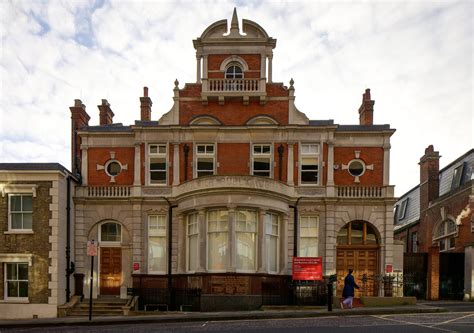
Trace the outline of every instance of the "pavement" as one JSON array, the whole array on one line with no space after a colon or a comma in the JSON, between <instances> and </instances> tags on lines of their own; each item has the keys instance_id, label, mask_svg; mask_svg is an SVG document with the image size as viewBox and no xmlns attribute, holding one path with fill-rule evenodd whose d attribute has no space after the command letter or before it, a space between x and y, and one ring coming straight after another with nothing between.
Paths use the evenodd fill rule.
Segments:
<instances>
[{"instance_id":1,"label":"pavement","mask_svg":"<svg viewBox=\"0 0 474 333\"><path fill-rule=\"evenodd\" d=\"M282 307L274 306L255 311L210 312L153 312L144 316L142 312L129 316L93 317L90 322L87 317L40 318L36 319L18 319L0 320L0 332L2 329L15 328L73 326L78 326L131 324L154 323L164 323L206 321L247 320L272 319L283 319L340 316L355 316L426 313L449 312L449 308L438 306L433 301L428 304L423 304L387 307L360 307L342 310L339 308L335 308L330 312L324 307L296 307L286 306Z\"/></svg>"}]
</instances>

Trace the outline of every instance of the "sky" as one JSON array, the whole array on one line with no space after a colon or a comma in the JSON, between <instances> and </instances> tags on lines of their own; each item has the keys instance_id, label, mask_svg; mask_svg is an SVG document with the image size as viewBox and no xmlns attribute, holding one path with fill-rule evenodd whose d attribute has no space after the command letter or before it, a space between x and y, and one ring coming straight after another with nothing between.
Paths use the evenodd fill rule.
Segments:
<instances>
[{"instance_id":1,"label":"sky","mask_svg":"<svg viewBox=\"0 0 474 333\"><path fill-rule=\"evenodd\" d=\"M296 107L312 120L333 119L336 124L359 124L358 111L364 90L368 87L375 102L374 124L391 124L396 131L391 140L391 166L390 183L395 185L395 193L398 197L419 183L419 160L430 143L441 154L440 167L446 165L473 147L473 93L474 2L464 1L160 1L40 1L0 1L1 20L0 93L0 162L59 162L70 169L70 108L76 99L82 99L91 118L89 124L98 125L98 106L104 98L108 100L115 115L114 121L128 125L140 118L139 97L143 95L143 86L148 86L153 105L152 120L156 120L171 109L174 83L177 78L181 89L186 82L196 82L196 60L192 40L200 36L207 26L218 20L231 19L233 8L237 8L238 17L258 22L277 43L273 59L273 81L288 83L292 77L295 82Z\"/></svg>"}]
</instances>

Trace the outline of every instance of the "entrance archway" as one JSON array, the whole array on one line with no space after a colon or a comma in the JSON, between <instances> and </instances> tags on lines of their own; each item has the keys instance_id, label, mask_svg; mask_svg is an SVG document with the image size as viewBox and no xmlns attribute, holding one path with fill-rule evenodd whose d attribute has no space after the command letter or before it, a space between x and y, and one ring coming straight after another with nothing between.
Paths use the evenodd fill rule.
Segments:
<instances>
[{"instance_id":1,"label":"entrance archway","mask_svg":"<svg viewBox=\"0 0 474 333\"><path fill-rule=\"evenodd\" d=\"M379 271L379 262L380 252L379 250L380 238L376 228L366 221L351 221L344 226L339 232L337 236L336 270L337 276L337 294L341 295L344 284L344 278L347 274L350 267L354 270L353 274L356 282L363 290L363 295L372 296L377 296L378 290L378 283L376 277ZM355 297L360 297L361 293L356 290ZM363 279L364 275L368 279Z\"/></svg>"},{"instance_id":2,"label":"entrance archway","mask_svg":"<svg viewBox=\"0 0 474 333\"><path fill-rule=\"evenodd\" d=\"M120 295L120 289L122 282L122 253L121 249L122 235L122 226L118 223L110 221L101 224L99 229L100 245L100 252L99 283L100 288L99 293L101 295Z\"/></svg>"}]
</instances>

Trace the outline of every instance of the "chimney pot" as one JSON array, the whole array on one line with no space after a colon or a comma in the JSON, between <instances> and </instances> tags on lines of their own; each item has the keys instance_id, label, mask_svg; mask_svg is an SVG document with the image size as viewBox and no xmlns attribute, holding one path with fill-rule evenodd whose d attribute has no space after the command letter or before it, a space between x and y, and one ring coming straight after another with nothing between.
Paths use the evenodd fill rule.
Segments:
<instances>
[{"instance_id":1,"label":"chimney pot","mask_svg":"<svg viewBox=\"0 0 474 333\"><path fill-rule=\"evenodd\" d=\"M148 97L148 87L145 86L143 89L144 91L144 97Z\"/></svg>"},{"instance_id":2,"label":"chimney pot","mask_svg":"<svg viewBox=\"0 0 474 333\"><path fill-rule=\"evenodd\" d=\"M370 88L367 88L363 94L362 99L362 103L359 109L359 121L360 125L373 125L373 112L374 108L373 108L375 101L371 100Z\"/></svg>"}]
</instances>

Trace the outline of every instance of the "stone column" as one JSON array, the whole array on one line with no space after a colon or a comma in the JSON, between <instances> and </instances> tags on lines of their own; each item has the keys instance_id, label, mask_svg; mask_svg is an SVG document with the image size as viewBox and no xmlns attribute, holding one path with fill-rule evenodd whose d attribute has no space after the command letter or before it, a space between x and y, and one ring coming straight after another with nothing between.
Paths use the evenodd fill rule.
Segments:
<instances>
[{"instance_id":1,"label":"stone column","mask_svg":"<svg viewBox=\"0 0 474 333\"><path fill-rule=\"evenodd\" d=\"M206 55L203 56L203 61L202 65L203 69L202 78L207 79L208 77L208 56Z\"/></svg>"},{"instance_id":2,"label":"stone column","mask_svg":"<svg viewBox=\"0 0 474 333\"><path fill-rule=\"evenodd\" d=\"M261 73L260 78L266 78L266 56L267 55L263 54L261 56Z\"/></svg>"},{"instance_id":3,"label":"stone column","mask_svg":"<svg viewBox=\"0 0 474 333\"><path fill-rule=\"evenodd\" d=\"M175 186L179 185L180 166L179 163L179 143L174 143L173 146L173 180L172 185Z\"/></svg>"},{"instance_id":4,"label":"stone column","mask_svg":"<svg viewBox=\"0 0 474 333\"><path fill-rule=\"evenodd\" d=\"M288 156L287 175L288 185L294 185L294 144L292 143L288 143Z\"/></svg>"},{"instance_id":5,"label":"stone column","mask_svg":"<svg viewBox=\"0 0 474 333\"><path fill-rule=\"evenodd\" d=\"M81 164L82 186L87 186L88 182L88 161L87 157L88 155L88 151L87 147L83 147L85 148L81 148Z\"/></svg>"},{"instance_id":6,"label":"stone column","mask_svg":"<svg viewBox=\"0 0 474 333\"><path fill-rule=\"evenodd\" d=\"M334 143L331 141L329 141L328 144L328 161L327 170L328 174L327 185L330 186L334 186Z\"/></svg>"},{"instance_id":7,"label":"stone column","mask_svg":"<svg viewBox=\"0 0 474 333\"><path fill-rule=\"evenodd\" d=\"M326 204L326 213L324 225L320 218L319 224L319 228L325 227L325 237L324 241L325 243L324 252L320 254L324 259L324 274L328 275L336 273L336 260L337 234L338 230L335 229L335 201L331 201Z\"/></svg>"},{"instance_id":8,"label":"stone column","mask_svg":"<svg viewBox=\"0 0 474 333\"><path fill-rule=\"evenodd\" d=\"M268 55L268 82L271 83L272 83L272 61L273 55L272 53Z\"/></svg>"},{"instance_id":9,"label":"stone column","mask_svg":"<svg viewBox=\"0 0 474 333\"><path fill-rule=\"evenodd\" d=\"M265 226L264 228L266 210L261 208L258 212L258 216L257 247L258 245L257 254L257 259L258 273L266 273L267 271L266 255L265 240Z\"/></svg>"},{"instance_id":10,"label":"stone column","mask_svg":"<svg viewBox=\"0 0 474 333\"><path fill-rule=\"evenodd\" d=\"M197 74L196 83L200 83L201 81L201 60L202 56L198 55L196 55L197 64L196 71L197 69L196 76Z\"/></svg>"},{"instance_id":11,"label":"stone column","mask_svg":"<svg viewBox=\"0 0 474 333\"><path fill-rule=\"evenodd\" d=\"M205 209L198 209L198 228L199 232L198 237L199 242L197 258L198 256L198 263L197 267L196 272L205 272L207 265L206 261L207 247L206 239L207 237L207 232L206 213Z\"/></svg>"},{"instance_id":12,"label":"stone column","mask_svg":"<svg viewBox=\"0 0 474 333\"><path fill-rule=\"evenodd\" d=\"M185 223L186 221L184 214L179 214L177 218L178 222L177 245L177 249L176 253L177 257L177 273L185 273L187 269L186 266L186 239L187 235Z\"/></svg>"},{"instance_id":13,"label":"stone column","mask_svg":"<svg viewBox=\"0 0 474 333\"><path fill-rule=\"evenodd\" d=\"M136 143L134 147L135 149L134 154L135 152L134 161L134 181L133 185L136 186L140 186L141 184L141 154L140 143Z\"/></svg>"},{"instance_id":14,"label":"stone column","mask_svg":"<svg viewBox=\"0 0 474 333\"><path fill-rule=\"evenodd\" d=\"M439 298L439 249L437 246L433 246L428 249L428 264L427 271L428 269L427 276L428 283L427 290L427 300L438 300Z\"/></svg>"},{"instance_id":15,"label":"stone column","mask_svg":"<svg viewBox=\"0 0 474 333\"><path fill-rule=\"evenodd\" d=\"M389 183L390 161L390 143L386 143L383 147L384 151L384 155L383 178L383 185L388 187Z\"/></svg>"},{"instance_id":16,"label":"stone column","mask_svg":"<svg viewBox=\"0 0 474 333\"><path fill-rule=\"evenodd\" d=\"M228 206L228 244L229 252L228 267L227 271L232 272L236 272L236 238L236 213L235 206Z\"/></svg>"},{"instance_id":17,"label":"stone column","mask_svg":"<svg viewBox=\"0 0 474 333\"><path fill-rule=\"evenodd\" d=\"M280 266L279 268L280 274L288 274L288 222L289 218L288 214L284 214L280 225L280 254L279 252L280 260L279 258Z\"/></svg>"}]
</instances>

